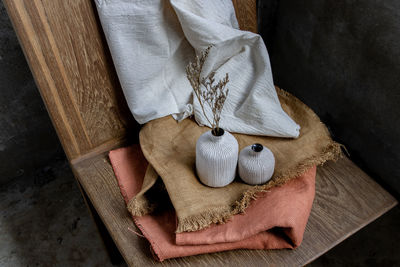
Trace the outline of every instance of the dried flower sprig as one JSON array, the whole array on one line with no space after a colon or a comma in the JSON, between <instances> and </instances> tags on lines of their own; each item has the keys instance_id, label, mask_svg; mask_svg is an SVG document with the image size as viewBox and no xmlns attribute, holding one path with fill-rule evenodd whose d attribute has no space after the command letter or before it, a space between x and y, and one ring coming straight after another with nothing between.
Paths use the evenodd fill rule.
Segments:
<instances>
[{"instance_id":1,"label":"dried flower sprig","mask_svg":"<svg viewBox=\"0 0 400 267\"><path fill-rule=\"evenodd\" d=\"M213 129L213 133L219 133L219 126L221 115L222 110L226 99L229 92L229 89L225 87L229 81L229 76L227 72L225 76L222 80L220 80L215 85L215 72L212 72L205 77L201 77L201 73L205 62L209 54L212 44L208 48L201 52L201 56L196 55L195 62L189 62L186 68L186 74L189 81L193 89L201 107L204 115L206 119ZM211 121L208 117L205 111L205 103L210 107L213 116Z\"/></svg>"}]
</instances>

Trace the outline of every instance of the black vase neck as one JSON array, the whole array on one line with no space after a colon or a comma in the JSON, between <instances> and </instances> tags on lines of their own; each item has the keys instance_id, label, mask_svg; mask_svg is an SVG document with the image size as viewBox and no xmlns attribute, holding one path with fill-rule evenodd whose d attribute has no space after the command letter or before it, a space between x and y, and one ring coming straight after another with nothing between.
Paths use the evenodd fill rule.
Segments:
<instances>
[{"instance_id":1,"label":"black vase neck","mask_svg":"<svg viewBox=\"0 0 400 267\"><path fill-rule=\"evenodd\" d=\"M262 151L263 149L263 145L259 144L260 143L256 143L251 146L252 151L257 152L257 153Z\"/></svg>"},{"instance_id":2,"label":"black vase neck","mask_svg":"<svg viewBox=\"0 0 400 267\"><path fill-rule=\"evenodd\" d=\"M213 129L212 129L211 133L213 134L211 135L218 137L224 135L224 131L225 133L224 129L220 128L215 128Z\"/></svg>"}]
</instances>

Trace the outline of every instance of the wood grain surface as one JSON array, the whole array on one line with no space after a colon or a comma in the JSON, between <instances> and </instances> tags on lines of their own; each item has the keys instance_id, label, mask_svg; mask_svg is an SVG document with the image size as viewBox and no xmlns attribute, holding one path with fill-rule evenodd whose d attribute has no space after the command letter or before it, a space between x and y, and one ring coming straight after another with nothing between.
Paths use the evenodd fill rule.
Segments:
<instances>
[{"instance_id":1,"label":"wood grain surface","mask_svg":"<svg viewBox=\"0 0 400 267\"><path fill-rule=\"evenodd\" d=\"M4 3L11 19L36 82L64 149L69 159L74 159L89 152L99 146L111 140L125 137L127 129L135 126L123 96L94 7L90 0L5 0Z\"/></svg>"},{"instance_id":2,"label":"wood grain surface","mask_svg":"<svg viewBox=\"0 0 400 267\"><path fill-rule=\"evenodd\" d=\"M240 29L256 33L258 32L257 23L257 1L255 0L232 0L233 5L235 8L236 17L239 23L239 25Z\"/></svg>"},{"instance_id":3,"label":"wood grain surface","mask_svg":"<svg viewBox=\"0 0 400 267\"><path fill-rule=\"evenodd\" d=\"M285 266L302 266L312 261L396 205L396 200L347 158L342 159L335 163L329 162L317 169L316 197L305 233L302 245L294 250L279 250L261 251L239 250L194 256L178 259L173 259L160 263L153 260L146 240L131 233L127 227L136 229L123 201L112 168L106 155L99 155L73 165L74 171L112 236L127 263L132 266L162 265L195 266Z\"/></svg>"},{"instance_id":4,"label":"wood grain surface","mask_svg":"<svg viewBox=\"0 0 400 267\"><path fill-rule=\"evenodd\" d=\"M232 0L235 10L236 15L240 28L240 29L253 32L258 34L257 13L257 1L255 0Z\"/></svg>"}]
</instances>

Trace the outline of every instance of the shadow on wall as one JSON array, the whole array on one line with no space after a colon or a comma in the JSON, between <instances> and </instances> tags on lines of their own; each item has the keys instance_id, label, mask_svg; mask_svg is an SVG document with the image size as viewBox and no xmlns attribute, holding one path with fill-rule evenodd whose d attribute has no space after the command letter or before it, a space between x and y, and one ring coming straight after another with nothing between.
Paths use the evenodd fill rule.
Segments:
<instances>
[{"instance_id":1,"label":"shadow on wall","mask_svg":"<svg viewBox=\"0 0 400 267\"><path fill-rule=\"evenodd\" d=\"M275 83L300 98L314 110L328 126L336 140L346 145L356 163L384 185L388 185L393 194L400 195L400 170L398 166L400 159L400 63L400 0L367 0L361 1L347 0L343 1L327 0L298 1L292 0L270 0L268 5L275 8L276 12L272 15L262 10L262 25L269 22L275 25L273 30L261 31L269 49Z\"/></svg>"},{"instance_id":2,"label":"shadow on wall","mask_svg":"<svg viewBox=\"0 0 400 267\"><path fill-rule=\"evenodd\" d=\"M9 182L14 178L26 174L30 174L33 170L45 167L57 157L63 157L63 152L34 81L8 17L2 2L0 0L0 115L0 185Z\"/></svg>"}]
</instances>

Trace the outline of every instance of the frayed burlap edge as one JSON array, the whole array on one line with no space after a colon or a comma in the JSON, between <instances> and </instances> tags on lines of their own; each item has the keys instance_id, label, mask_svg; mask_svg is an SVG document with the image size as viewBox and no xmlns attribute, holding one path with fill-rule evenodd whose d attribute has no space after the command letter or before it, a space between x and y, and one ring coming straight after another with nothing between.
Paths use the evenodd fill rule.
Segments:
<instances>
[{"instance_id":1,"label":"frayed burlap edge","mask_svg":"<svg viewBox=\"0 0 400 267\"><path fill-rule=\"evenodd\" d=\"M251 201L256 199L258 194L262 192L265 192L274 187L283 185L292 179L296 178L312 167L322 165L327 161L331 160L336 161L343 156L341 148L344 146L332 140L319 154L300 162L295 168L290 169L278 176L266 184L261 186L255 186L243 193L242 197L229 207L215 207L205 211L200 214L183 218L180 217L176 233L185 232L197 231L216 223L225 223L233 216L240 213L244 213ZM282 96L288 98L292 101L305 106L311 113L313 117L320 121L319 117L307 106L296 97L276 86L277 93ZM328 137L329 133L325 125L324 124L323 126Z\"/></svg>"},{"instance_id":2,"label":"frayed burlap edge","mask_svg":"<svg viewBox=\"0 0 400 267\"><path fill-rule=\"evenodd\" d=\"M143 196L139 197L135 197L128 201L127 208L130 213L134 216L143 216L147 214L151 213L155 210L156 206L156 204L155 203L151 203Z\"/></svg>"},{"instance_id":3,"label":"frayed burlap edge","mask_svg":"<svg viewBox=\"0 0 400 267\"><path fill-rule=\"evenodd\" d=\"M149 201L145 194L150 190L155 187L158 179L158 174L150 163L147 167L143 181L142 189L138 194L128 201L127 208L130 213L134 216L142 216L148 214L152 212L156 209L157 205L154 201Z\"/></svg>"},{"instance_id":4,"label":"frayed burlap edge","mask_svg":"<svg viewBox=\"0 0 400 267\"><path fill-rule=\"evenodd\" d=\"M331 160L335 161L342 157L341 144L332 141L324 150L321 154L298 164L296 168L290 170L279 176L274 178L271 182L261 186L255 186L243 193L242 197L238 200L230 207L218 207L209 209L201 214L180 219L176 233L185 232L197 231L216 223L225 223L234 215L245 212L251 201L257 199L257 193L265 192L274 187L283 185L289 181L299 176L314 166L322 165L327 161Z\"/></svg>"}]
</instances>

